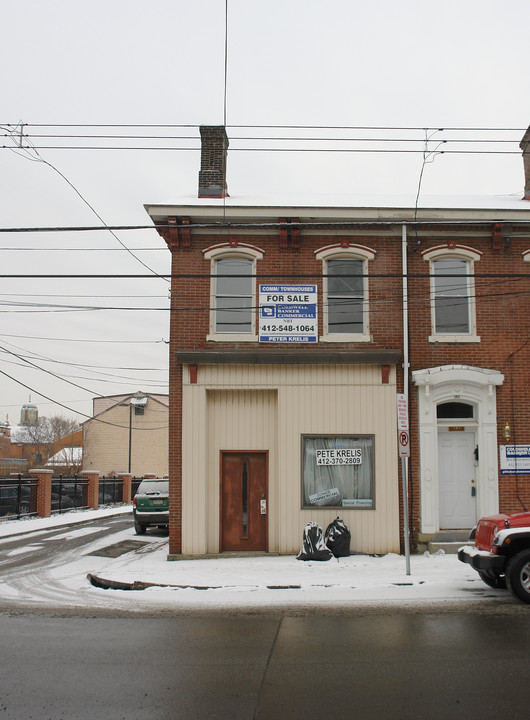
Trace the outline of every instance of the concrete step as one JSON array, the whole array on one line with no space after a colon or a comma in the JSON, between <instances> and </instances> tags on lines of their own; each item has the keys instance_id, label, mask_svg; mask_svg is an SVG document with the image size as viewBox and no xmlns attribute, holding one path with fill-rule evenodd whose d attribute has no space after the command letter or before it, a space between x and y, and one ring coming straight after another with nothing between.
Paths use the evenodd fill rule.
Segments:
<instances>
[{"instance_id":1,"label":"concrete step","mask_svg":"<svg viewBox=\"0 0 530 720\"><path fill-rule=\"evenodd\" d=\"M472 546L473 542L467 539L464 541L432 541L428 543L428 550L431 554L435 554L439 549L443 550L447 554L455 554L459 551L457 550L464 545L468 545Z\"/></svg>"},{"instance_id":2,"label":"concrete step","mask_svg":"<svg viewBox=\"0 0 530 720\"><path fill-rule=\"evenodd\" d=\"M464 542L468 540L471 532L471 528L467 529L441 530L434 534L432 541L437 542L456 542L460 541Z\"/></svg>"}]
</instances>

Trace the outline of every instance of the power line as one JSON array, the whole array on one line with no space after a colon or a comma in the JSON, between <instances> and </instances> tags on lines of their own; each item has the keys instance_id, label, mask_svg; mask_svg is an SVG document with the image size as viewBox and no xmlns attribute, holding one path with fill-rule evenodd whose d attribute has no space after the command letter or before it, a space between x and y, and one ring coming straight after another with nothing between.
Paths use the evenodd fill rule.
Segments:
<instances>
[{"instance_id":1,"label":"power line","mask_svg":"<svg viewBox=\"0 0 530 720\"><path fill-rule=\"evenodd\" d=\"M492 131L497 132L525 132L525 127L511 128L507 127L479 126L405 126L370 125L307 125L285 124L226 124L226 128L245 129L307 129L312 130L316 129L331 130L387 130L410 131L455 131L478 132ZM23 127L58 127L65 128L76 127L91 128L95 127L104 128L187 128L200 129L200 124L190 123L186 124L162 123L75 123L23 123ZM14 129L20 126L21 122L13 123L2 123L0 125Z\"/></svg>"},{"instance_id":2,"label":"power line","mask_svg":"<svg viewBox=\"0 0 530 720\"><path fill-rule=\"evenodd\" d=\"M61 407L77 415L80 415L96 422L115 427L128 430L130 425L122 425L104 420L98 417L95 417L74 409L61 402L50 397L31 387L0 369L0 373L13 381L39 396L44 398L52 403ZM168 426L163 426L161 427L135 427L134 431L144 431L163 430L168 429Z\"/></svg>"},{"instance_id":3,"label":"power line","mask_svg":"<svg viewBox=\"0 0 530 720\"><path fill-rule=\"evenodd\" d=\"M232 147L229 152L300 153L308 153L387 154L423 154L423 149L357 148L280 148L254 147L242 148ZM77 145L43 145L31 147L35 150L65 150L134 151L197 152L200 148L179 147L171 146L143 146ZM452 155L522 155L519 150L448 150L439 150L439 154ZM0 149L13 150L11 146L1 145ZM30 148L22 146L19 150L26 150Z\"/></svg>"},{"instance_id":4,"label":"power line","mask_svg":"<svg viewBox=\"0 0 530 720\"><path fill-rule=\"evenodd\" d=\"M0 337L5 337L38 340L49 341L68 342L81 343L130 344L157 344L161 343L168 344L163 339L159 340L115 340L111 339L105 340L100 339L72 338L52 338L39 336L25 335L19 335L0 333Z\"/></svg>"},{"instance_id":5,"label":"power line","mask_svg":"<svg viewBox=\"0 0 530 720\"><path fill-rule=\"evenodd\" d=\"M285 228L285 224L278 221L264 222L235 222L228 220L225 224L218 221L187 224L176 223L168 224L93 226L62 226L0 227L0 233L91 232L117 230L150 230L179 229L184 228L188 230L209 229L216 231L220 229L270 229ZM310 230L331 229L340 229L347 230L366 227L388 228L404 226L425 226L440 227L453 226L457 227L468 226L485 226L489 227L505 220L499 219L463 220L410 219L396 220L352 220L330 221L292 221L288 227ZM526 226L530 224L528 219L523 220L515 218L509 220L510 224ZM227 206L227 209L235 212L248 206L235 203ZM289 205L269 205L270 208L274 207L278 212L294 208ZM339 211L345 209L341 206L332 206L322 205L324 209ZM508 197L516 200L521 199L520 193ZM191 203L192 208L200 211L202 206ZM397 208L401 210L415 210L413 206ZM463 206L453 209L464 210L474 210ZM429 207L419 207L423 211L434 209ZM504 212L503 208L492 208L497 212ZM401 238L396 236L395 240L401 242ZM397 209L389 205L387 209ZM223 206L218 205L220 213Z\"/></svg>"},{"instance_id":6,"label":"power line","mask_svg":"<svg viewBox=\"0 0 530 720\"><path fill-rule=\"evenodd\" d=\"M107 224L100 214L96 210L94 207L84 196L68 177L63 173L53 164L40 155L37 148L31 142L28 148L23 147L21 137L20 145L17 149L17 154L22 154L22 156L34 161L42 162L60 176L74 191L91 211L100 221L123 248L138 262L149 271L156 275L155 271L151 269L148 265L134 254L121 240L112 229L108 228ZM13 140L14 131L10 134L10 138ZM18 152L18 150L26 151L26 156L22 152ZM31 153L35 154L36 158L32 157ZM22 123L21 128L24 128ZM13 150L12 146L10 149Z\"/></svg>"}]
</instances>

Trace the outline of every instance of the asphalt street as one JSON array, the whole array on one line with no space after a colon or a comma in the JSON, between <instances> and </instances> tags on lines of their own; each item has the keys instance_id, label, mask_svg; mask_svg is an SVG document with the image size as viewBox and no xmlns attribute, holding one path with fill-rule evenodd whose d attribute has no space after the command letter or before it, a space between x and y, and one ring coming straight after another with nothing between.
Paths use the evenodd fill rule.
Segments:
<instances>
[{"instance_id":1,"label":"asphalt street","mask_svg":"<svg viewBox=\"0 0 530 720\"><path fill-rule=\"evenodd\" d=\"M19 616L0 614L0 645L3 661L0 697L0 716L8 720L132 720L150 718L249 720L324 720L330 717L369 720L428 718L442 720L475 717L527 718L530 701L529 669L530 618L524 616L406 615L339 617L95 618Z\"/></svg>"},{"instance_id":2,"label":"asphalt street","mask_svg":"<svg viewBox=\"0 0 530 720\"><path fill-rule=\"evenodd\" d=\"M426 604L413 606L337 607L302 612L299 608L261 608L199 613L193 616L151 606L125 608L100 600L108 595L89 586L81 592L58 572L63 565L73 569L77 558L90 550L91 562L127 551L128 543L146 542L145 551L168 540L160 530L145 538L132 537L115 544L116 538L129 538L131 518L116 516L60 528L56 527L2 540L0 556L0 651L3 661L0 685L0 717L9 720L132 720L148 718L247 720L324 720L331 718L373 720L425 718L440 720L503 715L526 719L530 702L530 608L494 591L491 599L445 606L433 613Z\"/></svg>"}]
</instances>

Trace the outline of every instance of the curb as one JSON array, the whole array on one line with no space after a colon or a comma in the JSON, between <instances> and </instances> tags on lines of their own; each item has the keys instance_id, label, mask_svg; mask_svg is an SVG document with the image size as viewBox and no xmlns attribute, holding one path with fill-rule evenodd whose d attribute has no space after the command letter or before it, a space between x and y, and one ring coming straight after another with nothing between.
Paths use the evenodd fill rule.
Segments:
<instances>
[{"instance_id":1,"label":"curb","mask_svg":"<svg viewBox=\"0 0 530 720\"><path fill-rule=\"evenodd\" d=\"M118 581L102 578L91 573L87 573L87 578L92 585L99 588L132 591L144 590L153 587L159 587L173 589L189 589L200 590L223 589L223 586L180 585L167 584L141 581L125 582Z\"/></svg>"}]
</instances>

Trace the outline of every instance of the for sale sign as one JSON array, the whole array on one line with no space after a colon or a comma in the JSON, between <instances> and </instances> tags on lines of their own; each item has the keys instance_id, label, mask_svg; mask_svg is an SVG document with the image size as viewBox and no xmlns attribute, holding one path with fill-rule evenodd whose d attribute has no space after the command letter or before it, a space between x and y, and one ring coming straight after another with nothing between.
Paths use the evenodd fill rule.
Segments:
<instances>
[{"instance_id":1,"label":"for sale sign","mask_svg":"<svg viewBox=\"0 0 530 720\"><path fill-rule=\"evenodd\" d=\"M317 342L318 329L317 306L317 285L260 285L259 292L259 342L280 342L284 343L303 342Z\"/></svg>"}]
</instances>

